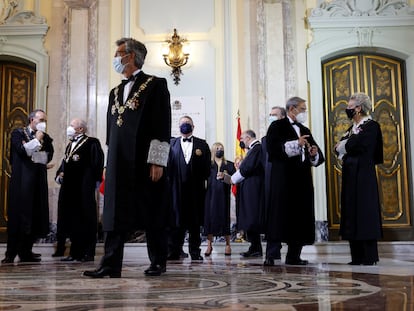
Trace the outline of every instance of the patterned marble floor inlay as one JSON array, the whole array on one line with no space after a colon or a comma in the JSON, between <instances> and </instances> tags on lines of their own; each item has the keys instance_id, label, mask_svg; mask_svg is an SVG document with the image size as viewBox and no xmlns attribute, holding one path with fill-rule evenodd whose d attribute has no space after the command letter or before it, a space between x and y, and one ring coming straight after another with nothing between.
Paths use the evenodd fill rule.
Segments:
<instances>
[{"instance_id":1,"label":"patterned marble floor inlay","mask_svg":"<svg viewBox=\"0 0 414 311\"><path fill-rule=\"evenodd\" d=\"M67 263L45 256L40 264L12 264L0 265L0 311L9 310L51 310L66 311L103 310L107 311L132 310L155 310L160 311L193 310L251 311L258 310L413 310L412 295L414 291L414 279L411 265L402 264L407 266L405 275L393 275L389 271L391 262L374 267L354 267L335 262L339 258L312 258L311 264L305 267L287 266L280 261L273 267L263 267L261 259L244 260L235 255L230 258L217 254L210 259L195 263L188 259L170 262L167 268L167 272L160 277L145 277L143 271L149 266L146 257L141 252L135 259L131 256L125 260L121 279L90 279L82 276L82 271L96 268L97 263Z\"/></svg>"}]
</instances>

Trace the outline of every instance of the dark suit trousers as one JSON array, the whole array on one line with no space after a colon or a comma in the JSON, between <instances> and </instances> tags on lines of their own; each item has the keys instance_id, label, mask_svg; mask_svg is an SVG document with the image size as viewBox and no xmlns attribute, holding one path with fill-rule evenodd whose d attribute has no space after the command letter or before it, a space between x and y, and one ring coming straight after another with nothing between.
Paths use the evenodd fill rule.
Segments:
<instances>
[{"instance_id":1,"label":"dark suit trousers","mask_svg":"<svg viewBox=\"0 0 414 311\"><path fill-rule=\"evenodd\" d=\"M351 253L352 262L364 264L365 263L371 263L378 262L379 260L377 242L376 240L350 240L349 242Z\"/></svg>"},{"instance_id":2,"label":"dark suit trousers","mask_svg":"<svg viewBox=\"0 0 414 311\"><path fill-rule=\"evenodd\" d=\"M104 255L101 261L101 267L110 267L114 272L122 272L122 264L124 252L124 245L129 235L125 232L110 231L106 233L104 248ZM167 241L166 234L164 229L159 229L157 230L147 230L146 234L148 254L151 264L166 266L167 252Z\"/></svg>"},{"instance_id":3,"label":"dark suit trousers","mask_svg":"<svg viewBox=\"0 0 414 311\"><path fill-rule=\"evenodd\" d=\"M298 243L288 243L288 248L286 256L286 260L295 261L296 261L300 260L301 250L302 252L303 245Z\"/></svg>"},{"instance_id":4,"label":"dark suit trousers","mask_svg":"<svg viewBox=\"0 0 414 311\"><path fill-rule=\"evenodd\" d=\"M8 237L6 255L8 257L15 258L17 254L21 260L23 259L32 257L32 249L35 239L31 234L26 234L17 230L14 232L8 232Z\"/></svg>"},{"instance_id":5,"label":"dark suit trousers","mask_svg":"<svg viewBox=\"0 0 414 311\"><path fill-rule=\"evenodd\" d=\"M170 239L171 237L169 248L170 246L170 255L175 256L180 256L183 246L185 237L186 229L181 227L179 228L175 228L171 229ZM200 255L200 247L201 243L200 230L200 226L197 224L188 227L189 235L189 239L188 246L190 255L196 256Z\"/></svg>"},{"instance_id":6,"label":"dark suit trousers","mask_svg":"<svg viewBox=\"0 0 414 311\"><path fill-rule=\"evenodd\" d=\"M282 246L280 241L270 240L272 239L267 239L266 246L266 258L271 259L280 259L281 257L281 250Z\"/></svg>"}]
</instances>

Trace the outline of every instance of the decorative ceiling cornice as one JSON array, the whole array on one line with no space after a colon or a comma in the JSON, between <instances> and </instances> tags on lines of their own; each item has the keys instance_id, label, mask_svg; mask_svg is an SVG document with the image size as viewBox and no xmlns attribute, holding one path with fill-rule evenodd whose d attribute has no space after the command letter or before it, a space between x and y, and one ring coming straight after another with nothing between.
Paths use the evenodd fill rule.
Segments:
<instances>
[{"instance_id":1,"label":"decorative ceiling cornice","mask_svg":"<svg viewBox=\"0 0 414 311\"><path fill-rule=\"evenodd\" d=\"M323 1L317 7L312 10L308 19L311 28L329 28L352 27L358 26L363 27L372 26L407 26L414 25L414 8L409 6L405 0L335 0L331 1Z\"/></svg>"}]
</instances>

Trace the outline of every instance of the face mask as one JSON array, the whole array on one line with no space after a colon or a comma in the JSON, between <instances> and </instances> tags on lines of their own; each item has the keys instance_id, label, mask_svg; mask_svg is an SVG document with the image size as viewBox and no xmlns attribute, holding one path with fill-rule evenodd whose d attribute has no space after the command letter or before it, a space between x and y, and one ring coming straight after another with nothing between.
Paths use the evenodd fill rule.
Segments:
<instances>
[{"instance_id":1,"label":"face mask","mask_svg":"<svg viewBox=\"0 0 414 311\"><path fill-rule=\"evenodd\" d=\"M279 117L272 115L270 115L269 118L269 123L271 123L279 119L277 118Z\"/></svg>"},{"instance_id":2,"label":"face mask","mask_svg":"<svg viewBox=\"0 0 414 311\"><path fill-rule=\"evenodd\" d=\"M36 127L37 130L43 132L45 132L46 128L46 124L45 122L41 122L37 124Z\"/></svg>"},{"instance_id":3,"label":"face mask","mask_svg":"<svg viewBox=\"0 0 414 311\"><path fill-rule=\"evenodd\" d=\"M71 126L69 126L66 131L67 135L69 138L74 138L72 137L76 134L76 130Z\"/></svg>"},{"instance_id":4,"label":"face mask","mask_svg":"<svg viewBox=\"0 0 414 311\"><path fill-rule=\"evenodd\" d=\"M347 117L351 120L352 120L356 112L355 109L356 108L348 109L349 108L345 109L345 111L347 115Z\"/></svg>"},{"instance_id":5,"label":"face mask","mask_svg":"<svg viewBox=\"0 0 414 311\"><path fill-rule=\"evenodd\" d=\"M246 147L245 143L242 141L241 140L239 144L240 148L245 149Z\"/></svg>"},{"instance_id":6,"label":"face mask","mask_svg":"<svg viewBox=\"0 0 414 311\"><path fill-rule=\"evenodd\" d=\"M217 150L215 154L217 158L222 158L224 155L224 150Z\"/></svg>"},{"instance_id":7,"label":"face mask","mask_svg":"<svg viewBox=\"0 0 414 311\"><path fill-rule=\"evenodd\" d=\"M126 64L122 64L122 60L123 56L118 56L113 58L113 67L116 72L120 74L122 74L124 71ZM126 56L125 54L124 56Z\"/></svg>"},{"instance_id":8,"label":"face mask","mask_svg":"<svg viewBox=\"0 0 414 311\"><path fill-rule=\"evenodd\" d=\"M304 123L306 122L307 118L307 112L301 112L297 115L296 116L296 121L303 124Z\"/></svg>"},{"instance_id":9,"label":"face mask","mask_svg":"<svg viewBox=\"0 0 414 311\"><path fill-rule=\"evenodd\" d=\"M184 123L180 125L180 132L183 134L187 134L191 133L193 129L191 124L189 123Z\"/></svg>"}]
</instances>

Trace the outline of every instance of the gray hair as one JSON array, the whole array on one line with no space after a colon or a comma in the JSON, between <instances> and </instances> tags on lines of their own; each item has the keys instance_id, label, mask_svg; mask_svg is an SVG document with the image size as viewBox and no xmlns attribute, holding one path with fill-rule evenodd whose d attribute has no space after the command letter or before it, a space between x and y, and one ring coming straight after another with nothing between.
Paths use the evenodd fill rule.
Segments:
<instances>
[{"instance_id":1,"label":"gray hair","mask_svg":"<svg viewBox=\"0 0 414 311\"><path fill-rule=\"evenodd\" d=\"M271 109L271 110L278 109L282 117L285 118L286 116L286 109L280 106L273 106Z\"/></svg>"},{"instance_id":2,"label":"gray hair","mask_svg":"<svg viewBox=\"0 0 414 311\"><path fill-rule=\"evenodd\" d=\"M256 135L254 131L250 129L247 130L243 132L245 133L245 134L254 139L256 138Z\"/></svg>"},{"instance_id":3,"label":"gray hair","mask_svg":"<svg viewBox=\"0 0 414 311\"><path fill-rule=\"evenodd\" d=\"M356 106L360 106L361 108L361 114L366 115L368 115L372 108L372 105L370 97L366 94L361 92L352 94L349 100L353 100L356 102Z\"/></svg>"},{"instance_id":4,"label":"gray hair","mask_svg":"<svg viewBox=\"0 0 414 311\"><path fill-rule=\"evenodd\" d=\"M304 102L306 102L306 100L299 97L292 97L288 99L286 105L286 111L289 111L290 107L297 107L298 104Z\"/></svg>"},{"instance_id":5,"label":"gray hair","mask_svg":"<svg viewBox=\"0 0 414 311\"><path fill-rule=\"evenodd\" d=\"M28 123L29 125L31 121L34 117L35 118L36 113L39 112L45 113L45 111L41 109L36 109L32 111L31 111L28 116Z\"/></svg>"},{"instance_id":6,"label":"gray hair","mask_svg":"<svg viewBox=\"0 0 414 311\"><path fill-rule=\"evenodd\" d=\"M78 127L84 128L83 129L83 133L85 133L86 134L88 129L87 124L87 122L82 119L78 118L76 118L72 120L72 122L75 121Z\"/></svg>"},{"instance_id":7,"label":"gray hair","mask_svg":"<svg viewBox=\"0 0 414 311\"><path fill-rule=\"evenodd\" d=\"M116 41L116 45L119 46L123 44L125 44L125 52L128 53L134 52L135 56L134 61L135 65L140 69L141 69L144 63L146 55L147 55L147 50L144 44L132 38L122 38Z\"/></svg>"}]
</instances>

